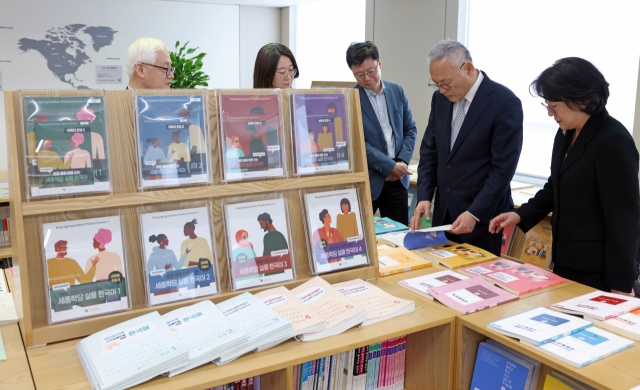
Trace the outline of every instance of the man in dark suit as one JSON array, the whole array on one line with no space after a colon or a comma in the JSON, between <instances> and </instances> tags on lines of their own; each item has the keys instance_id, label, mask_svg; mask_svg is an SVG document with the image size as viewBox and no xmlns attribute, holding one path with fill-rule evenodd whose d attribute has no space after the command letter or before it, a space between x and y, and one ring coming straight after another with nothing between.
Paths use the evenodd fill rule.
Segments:
<instances>
[{"instance_id":1,"label":"man in dark suit","mask_svg":"<svg viewBox=\"0 0 640 390\"><path fill-rule=\"evenodd\" d=\"M131 44L128 50L125 62L125 66L129 79L129 83L126 89L169 89L171 86L171 81L174 77L175 68L173 68L169 54L163 42L160 40L152 38L139 38Z\"/></svg>"},{"instance_id":2,"label":"man in dark suit","mask_svg":"<svg viewBox=\"0 0 640 390\"><path fill-rule=\"evenodd\" d=\"M378 49L371 41L359 43L351 43L346 54L347 64L355 76L359 92L366 148L373 211L380 210L381 217L387 217L404 224L408 224L408 190L410 173L408 166L414 150L417 131L405 93L401 86L381 79L382 62L379 57Z\"/></svg>"},{"instance_id":3,"label":"man in dark suit","mask_svg":"<svg viewBox=\"0 0 640 390\"><path fill-rule=\"evenodd\" d=\"M500 256L501 236L488 233L488 226L492 217L513 208L510 187L522 147L523 135L523 114L520 100L507 88L493 81L484 73L475 68L468 50L458 42L450 40L438 42L430 51L428 57L431 80L430 85L439 89L433 93L429 121L420 148L417 192L418 202L411 223L413 229L417 228L422 214L429 218L433 196L437 190L433 215L433 225L453 224L452 230L446 234L451 241L466 242Z\"/></svg>"}]
</instances>

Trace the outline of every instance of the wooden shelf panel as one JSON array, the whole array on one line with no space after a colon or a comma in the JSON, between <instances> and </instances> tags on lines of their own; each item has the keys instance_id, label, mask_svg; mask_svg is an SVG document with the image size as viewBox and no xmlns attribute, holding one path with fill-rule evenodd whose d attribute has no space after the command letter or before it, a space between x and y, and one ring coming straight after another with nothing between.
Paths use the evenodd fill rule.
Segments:
<instances>
[{"instance_id":1,"label":"wooden shelf panel","mask_svg":"<svg viewBox=\"0 0 640 390\"><path fill-rule=\"evenodd\" d=\"M636 346L608 357L582 368L577 368L512 338L502 335L487 328L487 323L494 321L532 309L539 306L548 307L552 304L594 291L594 288L576 283L541 294L469 315L458 317L457 329L459 341L457 348L456 377L460 382L455 388L469 388L472 377L479 342L489 338L493 339L543 363L545 370L555 369L598 389L628 389L638 385L640 381L640 374L638 370L638 361L640 361L640 348ZM539 382L538 389L542 389Z\"/></svg>"},{"instance_id":2,"label":"wooden shelf panel","mask_svg":"<svg viewBox=\"0 0 640 390\"><path fill-rule=\"evenodd\" d=\"M263 193L268 192L277 192L321 186L360 183L365 181L364 172L344 174L271 180L252 182L181 188L133 193L104 195L85 197L80 201L76 198L26 202L22 204L23 216L33 216L63 211L74 211L139 205L210 198L215 198Z\"/></svg>"},{"instance_id":3,"label":"wooden shelf panel","mask_svg":"<svg viewBox=\"0 0 640 390\"><path fill-rule=\"evenodd\" d=\"M0 247L0 259L3 258L13 257L12 256L12 247L10 246L6 246L8 247Z\"/></svg>"},{"instance_id":4,"label":"wooden shelf panel","mask_svg":"<svg viewBox=\"0 0 640 390\"><path fill-rule=\"evenodd\" d=\"M21 390L35 389L23 343L19 328L17 324L0 326L0 333L2 337L7 358L5 362L0 362L0 388L4 389Z\"/></svg>"},{"instance_id":5,"label":"wooden shelf panel","mask_svg":"<svg viewBox=\"0 0 640 390\"><path fill-rule=\"evenodd\" d=\"M307 361L324 357L383 340L404 335L413 335L413 343L407 353L414 355L423 355L422 361L434 367L416 367L414 380L418 383L422 378L439 384L436 388L450 388L450 371L441 367L451 367L452 357L452 337L444 338L439 336L452 335L455 317L449 312L430 302L417 302L416 310L410 314L363 328L353 328L344 333L326 339L309 342L288 341L267 351L248 354L231 363L221 366L208 364L172 378L157 377L137 387L147 389L159 389L172 388L200 390L247 377L271 373L270 377L278 383L288 382L287 378L277 378L283 375L291 375L289 368ZM35 383L38 389L83 389L89 386L74 347L80 339L70 340L39 348L35 348L27 351ZM60 367L65 367L65 375L57 375Z\"/></svg>"}]
</instances>

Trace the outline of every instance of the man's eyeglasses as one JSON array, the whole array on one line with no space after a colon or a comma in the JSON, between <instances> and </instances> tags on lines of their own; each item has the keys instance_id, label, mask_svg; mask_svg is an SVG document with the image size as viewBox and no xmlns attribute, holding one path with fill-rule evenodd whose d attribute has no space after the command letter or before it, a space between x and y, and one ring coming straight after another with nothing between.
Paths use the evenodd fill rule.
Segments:
<instances>
[{"instance_id":1,"label":"man's eyeglasses","mask_svg":"<svg viewBox=\"0 0 640 390\"><path fill-rule=\"evenodd\" d=\"M551 113L554 117L556 115L556 111L551 107L550 106L545 104L546 103L541 102L541 104L547 111L547 113Z\"/></svg>"},{"instance_id":2,"label":"man's eyeglasses","mask_svg":"<svg viewBox=\"0 0 640 390\"><path fill-rule=\"evenodd\" d=\"M430 78L430 80L428 84L428 86L439 89L441 88L445 90L449 90L451 89L451 85L450 84L454 81L455 77L459 74L462 68L466 63L466 62L467 61L463 62L458 71L452 78L451 82L447 84L441 83L443 84L438 84L434 82L432 78Z\"/></svg>"},{"instance_id":3,"label":"man's eyeglasses","mask_svg":"<svg viewBox=\"0 0 640 390\"><path fill-rule=\"evenodd\" d=\"M292 69L294 70L276 72L276 76L277 76L283 79L284 79L288 74L289 78L294 78L297 74L297 69Z\"/></svg>"},{"instance_id":4,"label":"man's eyeglasses","mask_svg":"<svg viewBox=\"0 0 640 390\"><path fill-rule=\"evenodd\" d=\"M166 74L166 76L169 76L170 72L172 74L175 74L175 67L164 67L156 65L145 63L141 63L141 64L154 67L165 70Z\"/></svg>"},{"instance_id":5,"label":"man's eyeglasses","mask_svg":"<svg viewBox=\"0 0 640 390\"><path fill-rule=\"evenodd\" d=\"M365 76L372 77L374 76L377 71L378 65L378 63L377 62L375 67L370 69L365 72L354 73L354 77L358 80L366 79L365 78Z\"/></svg>"}]
</instances>

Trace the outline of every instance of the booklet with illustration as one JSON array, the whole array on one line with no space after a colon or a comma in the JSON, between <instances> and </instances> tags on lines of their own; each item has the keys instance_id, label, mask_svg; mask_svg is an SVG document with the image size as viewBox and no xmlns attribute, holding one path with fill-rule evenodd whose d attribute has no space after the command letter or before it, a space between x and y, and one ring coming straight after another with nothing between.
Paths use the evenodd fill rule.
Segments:
<instances>
[{"instance_id":1,"label":"booklet with illustration","mask_svg":"<svg viewBox=\"0 0 640 390\"><path fill-rule=\"evenodd\" d=\"M640 309L636 309L629 312L612 317L604 321L596 321L597 325L611 331L632 339L640 341Z\"/></svg>"},{"instance_id":2,"label":"booklet with illustration","mask_svg":"<svg viewBox=\"0 0 640 390\"><path fill-rule=\"evenodd\" d=\"M211 182L209 166L210 155L206 108L206 95L202 93L191 95L159 95L155 96L134 94L136 114L136 141L137 141L140 188L169 187Z\"/></svg>"},{"instance_id":3,"label":"booklet with illustration","mask_svg":"<svg viewBox=\"0 0 640 390\"><path fill-rule=\"evenodd\" d=\"M312 270L317 274L369 264L363 226L358 191L355 187L337 190L321 192L302 192L306 211L305 215L308 246L312 261Z\"/></svg>"},{"instance_id":4,"label":"booklet with illustration","mask_svg":"<svg viewBox=\"0 0 640 390\"><path fill-rule=\"evenodd\" d=\"M430 247L447 243L449 242L448 238L445 235L445 231L451 230L452 225L441 225L443 226L431 227L413 231L405 231L382 234L377 236L378 241L405 248L411 250L419 248Z\"/></svg>"},{"instance_id":5,"label":"booklet with illustration","mask_svg":"<svg viewBox=\"0 0 640 390\"><path fill-rule=\"evenodd\" d=\"M223 199L227 248L227 256L233 291L237 290L282 282L295 279L295 271L286 200L282 198L275 198L258 201L237 203L234 199Z\"/></svg>"},{"instance_id":6,"label":"booklet with illustration","mask_svg":"<svg viewBox=\"0 0 640 390\"><path fill-rule=\"evenodd\" d=\"M155 311L110 327L93 334L80 341L76 346L76 352L92 389L105 390L113 390L126 389L149 380L157 376L185 366L189 363L189 352L167 325L166 320Z\"/></svg>"},{"instance_id":7,"label":"booklet with illustration","mask_svg":"<svg viewBox=\"0 0 640 390\"><path fill-rule=\"evenodd\" d=\"M399 222L393 220L387 217L380 217L374 216L374 223L375 231L376 235L390 232L399 231L404 231L409 229L409 227Z\"/></svg>"},{"instance_id":8,"label":"booklet with illustration","mask_svg":"<svg viewBox=\"0 0 640 390\"><path fill-rule=\"evenodd\" d=\"M121 227L121 216L112 216L45 223L41 225L42 249L47 297L48 318L50 324L86 318L130 309L129 279Z\"/></svg>"},{"instance_id":9,"label":"booklet with illustration","mask_svg":"<svg viewBox=\"0 0 640 390\"><path fill-rule=\"evenodd\" d=\"M25 92L21 91L22 104L24 119L26 187L27 199L33 198L102 192L111 192L109 156L104 94L97 91L93 96L55 97L42 97L26 96Z\"/></svg>"},{"instance_id":10,"label":"booklet with illustration","mask_svg":"<svg viewBox=\"0 0 640 390\"><path fill-rule=\"evenodd\" d=\"M218 93L221 163L223 181L239 181L249 179L260 179L286 176L283 149L283 119L281 109L281 97L278 92L263 94L243 95Z\"/></svg>"},{"instance_id":11,"label":"booklet with illustration","mask_svg":"<svg viewBox=\"0 0 640 390\"><path fill-rule=\"evenodd\" d=\"M321 173L342 172L350 170L351 143L350 138L350 125L345 104L345 94L306 94L294 93L291 98L292 102L294 153L295 159L295 174L302 175Z\"/></svg>"},{"instance_id":12,"label":"booklet with illustration","mask_svg":"<svg viewBox=\"0 0 640 390\"><path fill-rule=\"evenodd\" d=\"M563 313L559 313L543 307L539 307L496 321L487 324L488 328L505 335L516 338L523 342L534 345L540 345L582 330L591 327L593 323L584 319Z\"/></svg>"},{"instance_id":13,"label":"booklet with illustration","mask_svg":"<svg viewBox=\"0 0 640 390\"><path fill-rule=\"evenodd\" d=\"M369 283L361 279L355 279L350 281L333 284L336 289L351 301L364 307L367 311L367 318L360 326L366 326L413 312L415 309L415 302L410 300L402 299L391 295L376 286Z\"/></svg>"},{"instance_id":14,"label":"booklet with illustration","mask_svg":"<svg viewBox=\"0 0 640 390\"><path fill-rule=\"evenodd\" d=\"M157 212L144 212L144 208L139 208L139 213L143 255L145 282L148 306L201 297L218 293L217 276L212 247L212 229L208 207L204 206Z\"/></svg>"},{"instance_id":15,"label":"booklet with illustration","mask_svg":"<svg viewBox=\"0 0 640 390\"><path fill-rule=\"evenodd\" d=\"M481 263L496 259L496 256L489 252L469 244L459 244L451 243L418 249L416 251L428 260L437 261L442 265L451 269L455 269Z\"/></svg>"}]
</instances>

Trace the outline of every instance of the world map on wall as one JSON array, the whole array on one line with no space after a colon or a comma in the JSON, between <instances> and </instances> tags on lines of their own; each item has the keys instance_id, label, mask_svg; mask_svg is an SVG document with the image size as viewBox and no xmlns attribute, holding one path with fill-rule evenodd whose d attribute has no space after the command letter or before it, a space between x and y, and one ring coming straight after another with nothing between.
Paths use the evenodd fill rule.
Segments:
<instances>
[{"instance_id":1,"label":"world map on wall","mask_svg":"<svg viewBox=\"0 0 640 390\"><path fill-rule=\"evenodd\" d=\"M72 24L64 27L53 27L46 32L45 39L37 40L29 38L22 38L18 41L19 49L25 52L33 50L41 54L46 60L48 69L61 81L79 89L89 89L83 82L76 77L76 73L80 67L92 61L85 49L88 43L84 41L78 35L79 31L91 37L91 45L97 53L103 48L112 44L116 31L109 27L103 26L87 26L83 24Z\"/></svg>"}]
</instances>

